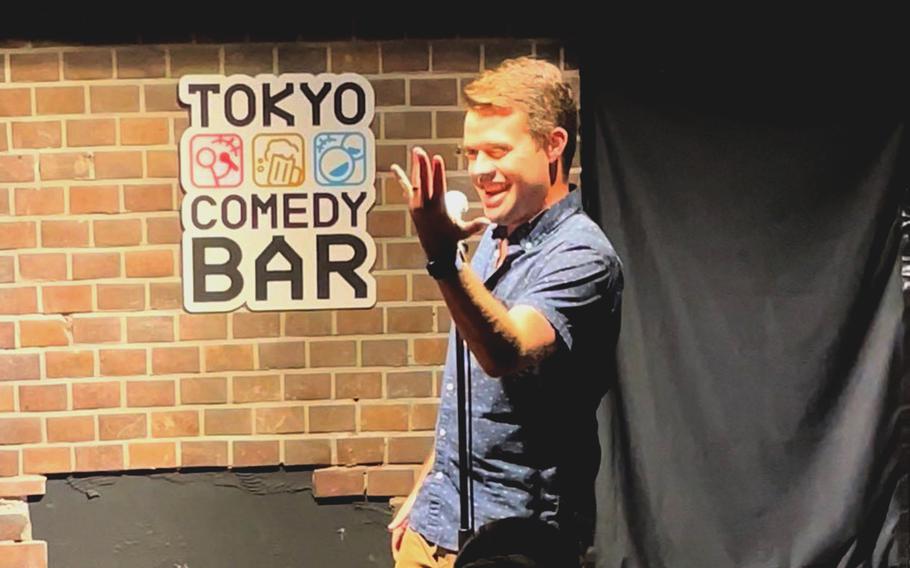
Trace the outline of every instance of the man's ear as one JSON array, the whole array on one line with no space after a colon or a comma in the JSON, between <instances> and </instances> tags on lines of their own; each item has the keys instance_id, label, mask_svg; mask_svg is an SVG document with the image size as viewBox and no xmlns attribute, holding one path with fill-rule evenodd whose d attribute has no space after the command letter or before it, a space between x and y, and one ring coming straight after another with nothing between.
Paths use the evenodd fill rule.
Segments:
<instances>
[{"instance_id":1,"label":"man's ear","mask_svg":"<svg viewBox=\"0 0 910 568\"><path fill-rule=\"evenodd\" d=\"M557 127L553 129L548 137L546 150L549 163L552 163L560 159L565 149L568 142L568 133L563 127Z\"/></svg>"}]
</instances>

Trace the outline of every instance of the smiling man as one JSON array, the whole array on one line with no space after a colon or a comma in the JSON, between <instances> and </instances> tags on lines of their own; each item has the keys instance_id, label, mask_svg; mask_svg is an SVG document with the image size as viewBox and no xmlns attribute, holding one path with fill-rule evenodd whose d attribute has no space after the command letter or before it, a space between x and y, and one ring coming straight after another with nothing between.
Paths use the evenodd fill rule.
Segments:
<instances>
[{"instance_id":1,"label":"smiling man","mask_svg":"<svg viewBox=\"0 0 910 568\"><path fill-rule=\"evenodd\" d=\"M523 58L506 61L465 88L466 111L463 146L472 182L482 203L485 216L466 223L451 220L445 211L445 164L415 147L408 193L409 207L432 276L436 279L453 320L470 350L473 487L476 526L507 517L537 518L558 526L578 542L580 553L592 540L594 506L593 483L599 458L594 411L608 386L619 326L622 283L621 264L605 234L581 209L580 189L568 184L568 173L576 148L577 112L570 88L554 65L539 60ZM414 490L392 523L392 550L399 568L453 566L458 546L459 508L455 333L450 334L433 451ZM462 263L457 254L458 241L484 231L470 264Z\"/></svg>"}]
</instances>

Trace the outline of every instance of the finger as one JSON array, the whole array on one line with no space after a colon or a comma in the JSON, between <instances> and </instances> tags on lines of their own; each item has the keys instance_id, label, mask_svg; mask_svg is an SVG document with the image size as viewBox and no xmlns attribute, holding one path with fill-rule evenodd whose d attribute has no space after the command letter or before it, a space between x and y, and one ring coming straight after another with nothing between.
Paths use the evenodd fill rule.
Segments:
<instances>
[{"instance_id":1,"label":"finger","mask_svg":"<svg viewBox=\"0 0 910 568\"><path fill-rule=\"evenodd\" d=\"M419 147L415 149L419 167L419 182L417 189L421 196L421 204L424 204L431 199L432 192L430 162L429 157L423 149Z\"/></svg>"},{"instance_id":2,"label":"finger","mask_svg":"<svg viewBox=\"0 0 910 568\"><path fill-rule=\"evenodd\" d=\"M433 192L431 195L431 200L437 204L444 204L444 201L446 189L445 166L443 158L437 154L432 160L432 166L433 170L432 177L432 182Z\"/></svg>"},{"instance_id":3,"label":"finger","mask_svg":"<svg viewBox=\"0 0 910 568\"><path fill-rule=\"evenodd\" d=\"M493 223L490 220L484 217L479 217L467 222L461 224L462 238L466 238L470 236L474 235L483 231Z\"/></svg>"},{"instance_id":4,"label":"finger","mask_svg":"<svg viewBox=\"0 0 910 568\"><path fill-rule=\"evenodd\" d=\"M422 198L423 198L422 191L420 184L420 155L422 151L419 147L414 147L411 152L411 174L410 181L413 191L411 192L409 205L412 209L421 207L423 203Z\"/></svg>"},{"instance_id":5,"label":"finger","mask_svg":"<svg viewBox=\"0 0 910 568\"><path fill-rule=\"evenodd\" d=\"M397 164L392 164L391 169L395 176L398 183L403 190L403 194L406 198L410 199L412 192L413 194L414 189L409 178L403 169Z\"/></svg>"}]
</instances>

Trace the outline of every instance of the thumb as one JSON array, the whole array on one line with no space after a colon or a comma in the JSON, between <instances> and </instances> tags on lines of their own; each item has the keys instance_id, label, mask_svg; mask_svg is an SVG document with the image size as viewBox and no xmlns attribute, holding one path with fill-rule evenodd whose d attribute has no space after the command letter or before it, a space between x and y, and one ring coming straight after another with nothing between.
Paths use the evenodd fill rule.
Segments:
<instances>
[{"instance_id":1,"label":"thumb","mask_svg":"<svg viewBox=\"0 0 910 568\"><path fill-rule=\"evenodd\" d=\"M470 221L463 223L461 227L465 236L471 236L481 232L491 225L491 221L484 217L479 217Z\"/></svg>"}]
</instances>

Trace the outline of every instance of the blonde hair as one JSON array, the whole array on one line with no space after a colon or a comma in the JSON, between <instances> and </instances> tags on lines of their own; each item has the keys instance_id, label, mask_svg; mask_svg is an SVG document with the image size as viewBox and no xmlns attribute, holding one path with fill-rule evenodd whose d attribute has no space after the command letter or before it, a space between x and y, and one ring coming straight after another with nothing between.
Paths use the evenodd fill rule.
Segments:
<instances>
[{"instance_id":1,"label":"blonde hair","mask_svg":"<svg viewBox=\"0 0 910 568\"><path fill-rule=\"evenodd\" d=\"M550 134L555 127L562 127L568 132L568 140L562 155L563 173L567 177L576 149L576 139L578 127L577 110L570 85L564 80L559 69L549 62L529 57L507 59L497 68L486 71L462 90L468 109L479 110L498 108L517 109L527 113L530 133L540 148L546 145Z\"/></svg>"}]
</instances>

